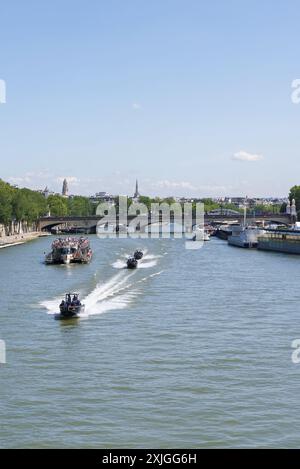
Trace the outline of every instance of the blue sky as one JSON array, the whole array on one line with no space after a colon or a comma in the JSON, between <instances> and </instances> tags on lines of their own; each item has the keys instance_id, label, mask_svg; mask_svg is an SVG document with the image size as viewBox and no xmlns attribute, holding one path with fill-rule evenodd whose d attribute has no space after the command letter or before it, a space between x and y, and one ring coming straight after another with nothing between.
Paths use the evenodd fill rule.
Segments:
<instances>
[{"instance_id":1,"label":"blue sky","mask_svg":"<svg viewBox=\"0 0 300 469\"><path fill-rule=\"evenodd\" d=\"M230 195L285 196L292 185L300 183L299 156L300 106L291 102L291 82L300 77L299 46L300 2L296 0L279 1L259 0L246 1L240 0L89 0L85 2L74 0L15 1L1 3L0 52L0 78L6 81L6 104L0 104L0 177L23 186L59 190L63 176L69 177L71 193L89 194L104 190L114 193L132 194L136 176L143 194L205 196Z\"/></svg>"}]
</instances>

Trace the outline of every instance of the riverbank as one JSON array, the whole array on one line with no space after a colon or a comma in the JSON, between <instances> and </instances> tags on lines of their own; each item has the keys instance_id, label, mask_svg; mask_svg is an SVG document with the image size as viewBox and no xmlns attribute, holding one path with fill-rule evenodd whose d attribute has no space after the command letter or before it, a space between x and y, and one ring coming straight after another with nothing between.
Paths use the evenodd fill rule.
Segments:
<instances>
[{"instance_id":1,"label":"riverbank","mask_svg":"<svg viewBox=\"0 0 300 469\"><path fill-rule=\"evenodd\" d=\"M20 234L15 234L13 235L0 237L0 249L17 245L23 244L27 242L35 239L41 237L49 236L49 233L47 233L38 231L36 232L32 232Z\"/></svg>"}]
</instances>

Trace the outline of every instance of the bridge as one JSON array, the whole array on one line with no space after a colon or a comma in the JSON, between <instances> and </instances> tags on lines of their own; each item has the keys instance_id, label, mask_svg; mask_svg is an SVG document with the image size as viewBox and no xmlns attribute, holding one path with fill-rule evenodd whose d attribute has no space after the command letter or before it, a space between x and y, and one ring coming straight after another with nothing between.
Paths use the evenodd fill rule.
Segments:
<instances>
[{"instance_id":1,"label":"bridge","mask_svg":"<svg viewBox=\"0 0 300 469\"><path fill-rule=\"evenodd\" d=\"M68 227L81 228L91 232L96 232L96 228L98 224L104 218L95 214L94 216L79 216L57 217L53 216L47 217L41 217L38 222L39 229L42 231L49 231L54 228L59 226ZM255 217L249 215L247 218L248 222L268 222L288 225L291 223L291 219L289 215L285 214L265 214L263 215L259 215ZM244 218L243 214L232 215L228 216L220 215L211 215L205 214L204 218L204 222L211 225L230 223L242 223ZM154 221L158 222L167 221L160 213L158 221L152 219L151 214L148 215L148 221L146 216L144 225L151 225ZM169 221L170 223L174 222L174 214L171 212ZM115 219L113 218L110 220L105 219L104 223L108 222L114 224L115 224ZM136 216L129 216L127 218L129 224ZM117 224L123 222L117 218ZM197 222L193 217L193 225Z\"/></svg>"}]
</instances>

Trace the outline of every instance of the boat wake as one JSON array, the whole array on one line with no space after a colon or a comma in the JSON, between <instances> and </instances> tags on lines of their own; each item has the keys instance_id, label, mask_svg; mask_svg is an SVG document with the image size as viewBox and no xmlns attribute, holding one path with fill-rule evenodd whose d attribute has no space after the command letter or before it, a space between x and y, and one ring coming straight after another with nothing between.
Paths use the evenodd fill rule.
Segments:
<instances>
[{"instance_id":1,"label":"boat wake","mask_svg":"<svg viewBox=\"0 0 300 469\"><path fill-rule=\"evenodd\" d=\"M143 259L139 260L137 268L141 268L143 269L155 267L159 258L163 256L157 255L147 254L147 250L144 250L144 254ZM126 262L126 261L130 255L131 254L124 253L118 260L111 264L113 268L118 269L127 269Z\"/></svg>"},{"instance_id":2,"label":"boat wake","mask_svg":"<svg viewBox=\"0 0 300 469\"><path fill-rule=\"evenodd\" d=\"M62 299L64 296L64 294L61 295L51 300L48 300L40 302L40 305L44 308L46 309L48 314L58 314L59 310L59 304L60 304Z\"/></svg>"},{"instance_id":3,"label":"boat wake","mask_svg":"<svg viewBox=\"0 0 300 469\"><path fill-rule=\"evenodd\" d=\"M79 314L82 319L101 314L106 312L118 309L123 309L129 306L132 302L141 292L141 283L145 282L151 278L162 273L162 271L147 276L138 280L134 279L135 271L129 273L124 271L116 274L107 281L103 283L99 283L92 292L82 299L82 303L85 304L85 311ZM41 302L40 305L46 309L48 314L58 314L58 306L63 295L53 299Z\"/></svg>"}]
</instances>

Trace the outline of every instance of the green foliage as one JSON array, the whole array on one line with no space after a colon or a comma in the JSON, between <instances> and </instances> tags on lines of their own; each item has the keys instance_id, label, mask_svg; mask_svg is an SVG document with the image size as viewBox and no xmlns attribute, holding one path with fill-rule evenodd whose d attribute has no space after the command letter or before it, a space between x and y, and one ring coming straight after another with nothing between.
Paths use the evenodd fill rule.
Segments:
<instances>
[{"instance_id":1,"label":"green foliage","mask_svg":"<svg viewBox=\"0 0 300 469\"><path fill-rule=\"evenodd\" d=\"M144 196L140 196L139 201L139 203L141 203L147 206L148 210L152 209L151 208L152 199L150 197Z\"/></svg>"},{"instance_id":2,"label":"green foliage","mask_svg":"<svg viewBox=\"0 0 300 469\"><path fill-rule=\"evenodd\" d=\"M149 209L147 210L151 210L151 204L156 203L156 204L159 203L159 204L164 203L171 205L176 202L174 198L170 197L166 198L161 198L157 197L153 198L146 196L140 196L138 202L143 204ZM132 202L132 198L128 198L127 201L128 209ZM118 202L116 202L116 206L118 209Z\"/></svg>"},{"instance_id":3,"label":"green foliage","mask_svg":"<svg viewBox=\"0 0 300 469\"><path fill-rule=\"evenodd\" d=\"M295 198L297 211L298 213L300 210L300 186L296 186L296 185L290 189L289 198L292 203L293 198L294 200Z\"/></svg>"},{"instance_id":4,"label":"green foliage","mask_svg":"<svg viewBox=\"0 0 300 469\"><path fill-rule=\"evenodd\" d=\"M280 213L286 213L287 207L287 203L283 203L279 208L280 208Z\"/></svg>"},{"instance_id":5,"label":"green foliage","mask_svg":"<svg viewBox=\"0 0 300 469\"><path fill-rule=\"evenodd\" d=\"M71 216L89 216L93 214L93 208L91 203L89 199L85 197L81 196L75 196L72 198L68 199L68 214Z\"/></svg>"},{"instance_id":6,"label":"green foliage","mask_svg":"<svg viewBox=\"0 0 300 469\"><path fill-rule=\"evenodd\" d=\"M258 204L260 205L256 205L254 209L255 212L266 213L272 213L276 214L280 213L281 207L281 205L274 205Z\"/></svg>"},{"instance_id":7,"label":"green foliage","mask_svg":"<svg viewBox=\"0 0 300 469\"><path fill-rule=\"evenodd\" d=\"M169 205L173 205L172 204L176 203L175 199L171 197L166 197L168 198L164 198L161 202L166 203Z\"/></svg>"},{"instance_id":8,"label":"green foliage","mask_svg":"<svg viewBox=\"0 0 300 469\"><path fill-rule=\"evenodd\" d=\"M219 208L220 205L212 200L213 199L207 198L203 198L205 199L201 199L201 201L204 205L204 211L207 212L208 212L215 209ZM194 202L193 205L193 207L196 206L196 202Z\"/></svg>"},{"instance_id":9,"label":"green foliage","mask_svg":"<svg viewBox=\"0 0 300 469\"><path fill-rule=\"evenodd\" d=\"M14 187L0 179L0 224L8 225L13 220L21 222L26 221L30 223L35 222L38 218L47 214L50 209L51 216L88 216L94 214L96 208L87 197L79 196L75 196L71 198L66 198L59 195L50 195L47 200L41 193L34 191L25 188L21 189ZM152 203L165 203L172 205L175 201L172 197L166 198L140 196L139 202L145 204L150 211ZM203 204L206 212L219 208L238 210L233 204L225 204L215 203L211 198L200 199ZM286 210L286 206L260 205L251 210L256 211L278 213ZM297 210L300 211L300 186L295 186L291 188L289 196L291 201L295 198L296 202ZM132 204L132 199L128 197L127 201L128 207ZM115 200L117 212L119 201L117 197ZM195 201L192 206L195 208Z\"/></svg>"},{"instance_id":10,"label":"green foliage","mask_svg":"<svg viewBox=\"0 0 300 469\"><path fill-rule=\"evenodd\" d=\"M21 222L22 221L33 222L46 213L47 209L47 204L45 199L42 194L28 189L20 189L13 187L0 179L0 223L7 225L13 220Z\"/></svg>"},{"instance_id":11,"label":"green foliage","mask_svg":"<svg viewBox=\"0 0 300 469\"><path fill-rule=\"evenodd\" d=\"M45 199L43 195L39 193L32 191L28 189L16 189L15 192L12 203L13 209L13 215L17 221L24 221L33 222L37 220L40 216L44 215L47 211L47 204Z\"/></svg>"},{"instance_id":12,"label":"green foliage","mask_svg":"<svg viewBox=\"0 0 300 469\"><path fill-rule=\"evenodd\" d=\"M59 216L63 217L68 215L68 199L63 197L59 195L50 195L47 200L51 216Z\"/></svg>"},{"instance_id":13,"label":"green foliage","mask_svg":"<svg viewBox=\"0 0 300 469\"><path fill-rule=\"evenodd\" d=\"M12 218L12 212L13 214L12 205L13 196L14 194L13 189L10 185L5 183L1 180L0 181L0 223L7 225L11 220Z\"/></svg>"}]
</instances>

